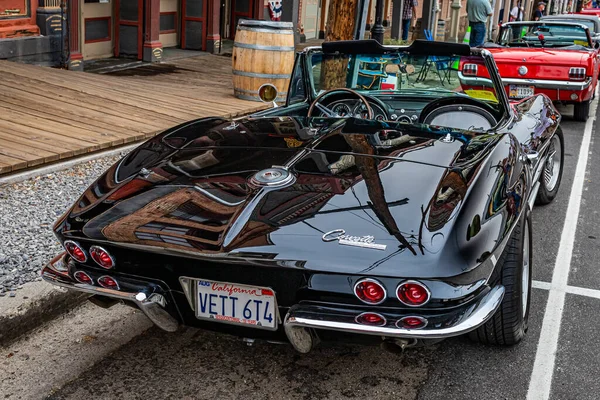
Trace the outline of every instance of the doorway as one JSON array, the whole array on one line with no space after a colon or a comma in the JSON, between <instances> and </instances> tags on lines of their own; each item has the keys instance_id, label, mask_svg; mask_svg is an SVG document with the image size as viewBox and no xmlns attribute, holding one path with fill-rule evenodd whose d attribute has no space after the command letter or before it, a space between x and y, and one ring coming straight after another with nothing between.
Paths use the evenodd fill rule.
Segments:
<instances>
[{"instance_id":1,"label":"doorway","mask_svg":"<svg viewBox=\"0 0 600 400\"><path fill-rule=\"evenodd\" d=\"M198 50L206 50L206 36L207 22L206 20L208 1L198 0L182 0L182 18L181 41L181 46L183 49Z\"/></svg>"},{"instance_id":2,"label":"doorway","mask_svg":"<svg viewBox=\"0 0 600 400\"><path fill-rule=\"evenodd\" d=\"M318 25L320 10L320 0L304 0L302 8L302 16L304 31L307 39L311 39L318 38Z\"/></svg>"},{"instance_id":3,"label":"doorway","mask_svg":"<svg viewBox=\"0 0 600 400\"><path fill-rule=\"evenodd\" d=\"M132 57L142 60L143 32L143 0L115 0L116 22L115 36L116 36L114 53L116 57Z\"/></svg>"}]
</instances>

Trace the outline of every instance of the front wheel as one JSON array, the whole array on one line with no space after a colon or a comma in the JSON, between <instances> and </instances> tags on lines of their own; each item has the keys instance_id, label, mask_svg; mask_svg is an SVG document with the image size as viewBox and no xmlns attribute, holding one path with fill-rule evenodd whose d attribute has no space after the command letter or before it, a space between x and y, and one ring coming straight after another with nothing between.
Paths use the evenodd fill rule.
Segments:
<instances>
[{"instance_id":1,"label":"front wheel","mask_svg":"<svg viewBox=\"0 0 600 400\"><path fill-rule=\"evenodd\" d=\"M587 121L589 115L590 107L590 101L585 101L580 103L576 103L574 106L574 118L576 121L580 121L584 122Z\"/></svg>"},{"instance_id":2,"label":"front wheel","mask_svg":"<svg viewBox=\"0 0 600 400\"><path fill-rule=\"evenodd\" d=\"M531 220L529 215L525 215L515 228L502 255L498 261L500 270L496 277L491 279L491 286L500 284L504 286L506 291L503 300L495 314L484 325L469 333L470 338L481 343L506 346L518 344L527 332L531 289L531 263L532 259L531 250L532 246L531 231Z\"/></svg>"},{"instance_id":3,"label":"front wheel","mask_svg":"<svg viewBox=\"0 0 600 400\"><path fill-rule=\"evenodd\" d=\"M540 185L535 204L542 205L548 204L553 201L557 194L561 183L564 161L564 138L562 130L559 126L557 130L552 138L547 151L547 158L542 168L542 172L540 176Z\"/></svg>"}]
</instances>

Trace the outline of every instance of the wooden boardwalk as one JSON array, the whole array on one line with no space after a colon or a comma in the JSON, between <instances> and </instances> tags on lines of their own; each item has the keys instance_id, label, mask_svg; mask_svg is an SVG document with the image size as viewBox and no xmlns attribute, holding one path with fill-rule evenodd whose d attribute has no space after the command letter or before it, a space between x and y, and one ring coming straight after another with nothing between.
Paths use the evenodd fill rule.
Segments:
<instances>
[{"instance_id":1,"label":"wooden boardwalk","mask_svg":"<svg viewBox=\"0 0 600 400\"><path fill-rule=\"evenodd\" d=\"M234 98L231 77L231 58L212 55L201 56L178 60L168 64L151 65L107 75L68 71L0 61L0 175L147 138L166 128L188 120L213 115L230 117L265 108L263 104Z\"/></svg>"}]
</instances>

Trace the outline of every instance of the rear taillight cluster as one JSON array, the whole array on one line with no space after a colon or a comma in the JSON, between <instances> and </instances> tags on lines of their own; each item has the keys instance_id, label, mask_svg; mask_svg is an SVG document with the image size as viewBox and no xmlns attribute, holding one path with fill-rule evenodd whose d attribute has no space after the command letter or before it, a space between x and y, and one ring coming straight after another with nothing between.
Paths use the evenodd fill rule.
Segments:
<instances>
[{"instance_id":1,"label":"rear taillight cluster","mask_svg":"<svg viewBox=\"0 0 600 400\"><path fill-rule=\"evenodd\" d=\"M396 293L397 299L406 306L415 307L423 306L430 300L431 294L428 288L423 284L417 281L409 280L401 283L397 286ZM376 305L385 301L387 294L386 290L382 283L373 278L364 278L357 281L354 287L354 293L362 302L372 305Z\"/></svg>"},{"instance_id":2,"label":"rear taillight cluster","mask_svg":"<svg viewBox=\"0 0 600 400\"><path fill-rule=\"evenodd\" d=\"M90 247L89 254L96 264L106 269L112 269L115 265L114 257L107 252L104 248L95 245ZM86 252L77 242L70 240L66 240L63 245L69 255L76 261L80 263L85 263L88 257Z\"/></svg>"},{"instance_id":3,"label":"rear taillight cluster","mask_svg":"<svg viewBox=\"0 0 600 400\"><path fill-rule=\"evenodd\" d=\"M569 71L569 79L572 80L581 81L585 79L586 77L586 68L582 67L571 67Z\"/></svg>"},{"instance_id":4,"label":"rear taillight cluster","mask_svg":"<svg viewBox=\"0 0 600 400\"><path fill-rule=\"evenodd\" d=\"M414 280L407 280L400 283L396 289L396 298L403 304L410 307L419 307L425 305L431 299L431 293L427 287L422 283ZM367 304L374 305L381 304L386 300L387 294L386 290L383 284L377 280L372 278L361 278L354 286L354 293L358 299ZM362 325L366 325L376 327L383 327L388 325L387 319L381 314L369 311L361 314L355 317L355 323ZM428 322L426 318L419 316L405 316L396 321L395 326L400 329L409 329L413 330L425 328ZM394 324L392 320L389 325Z\"/></svg>"},{"instance_id":5,"label":"rear taillight cluster","mask_svg":"<svg viewBox=\"0 0 600 400\"><path fill-rule=\"evenodd\" d=\"M476 76L478 71L478 65L476 64L465 64L464 63L462 73L463 71L463 75L468 76Z\"/></svg>"}]
</instances>

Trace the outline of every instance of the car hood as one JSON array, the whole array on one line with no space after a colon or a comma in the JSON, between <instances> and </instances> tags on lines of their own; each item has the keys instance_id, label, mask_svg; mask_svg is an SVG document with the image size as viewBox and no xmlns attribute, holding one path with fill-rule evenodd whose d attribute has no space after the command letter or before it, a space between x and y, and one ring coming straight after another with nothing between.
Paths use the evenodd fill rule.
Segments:
<instances>
[{"instance_id":1,"label":"car hood","mask_svg":"<svg viewBox=\"0 0 600 400\"><path fill-rule=\"evenodd\" d=\"M498 244L505 229L502 224L502 190L497 190L498 199L488 194L506 183L511 161L490 156L503 136L409 124L342 119L276 117L272 118L248 118L233 122L215 118L195 121L172 129L146 142L113 166L85 192L72 208L54 227L59 238L73 238L123 247L137 247L152 251L171 251L186 257L261 260L319 271L353 273L396 276L400 273L412 277L441 276L440 269L447 268L447 275L457 275L473 267ZM355 239L386 246L384 250L344 245L323 239L324 233L341 230ZM275 166L286 166L292 178L278 185L262 184L255 179L275 176L262 173ZM485 174L485 188L479 187L477 197L468 200L478 177ZM478 234L480 241L471 239Z\"/></svg>"}]
</instances>

